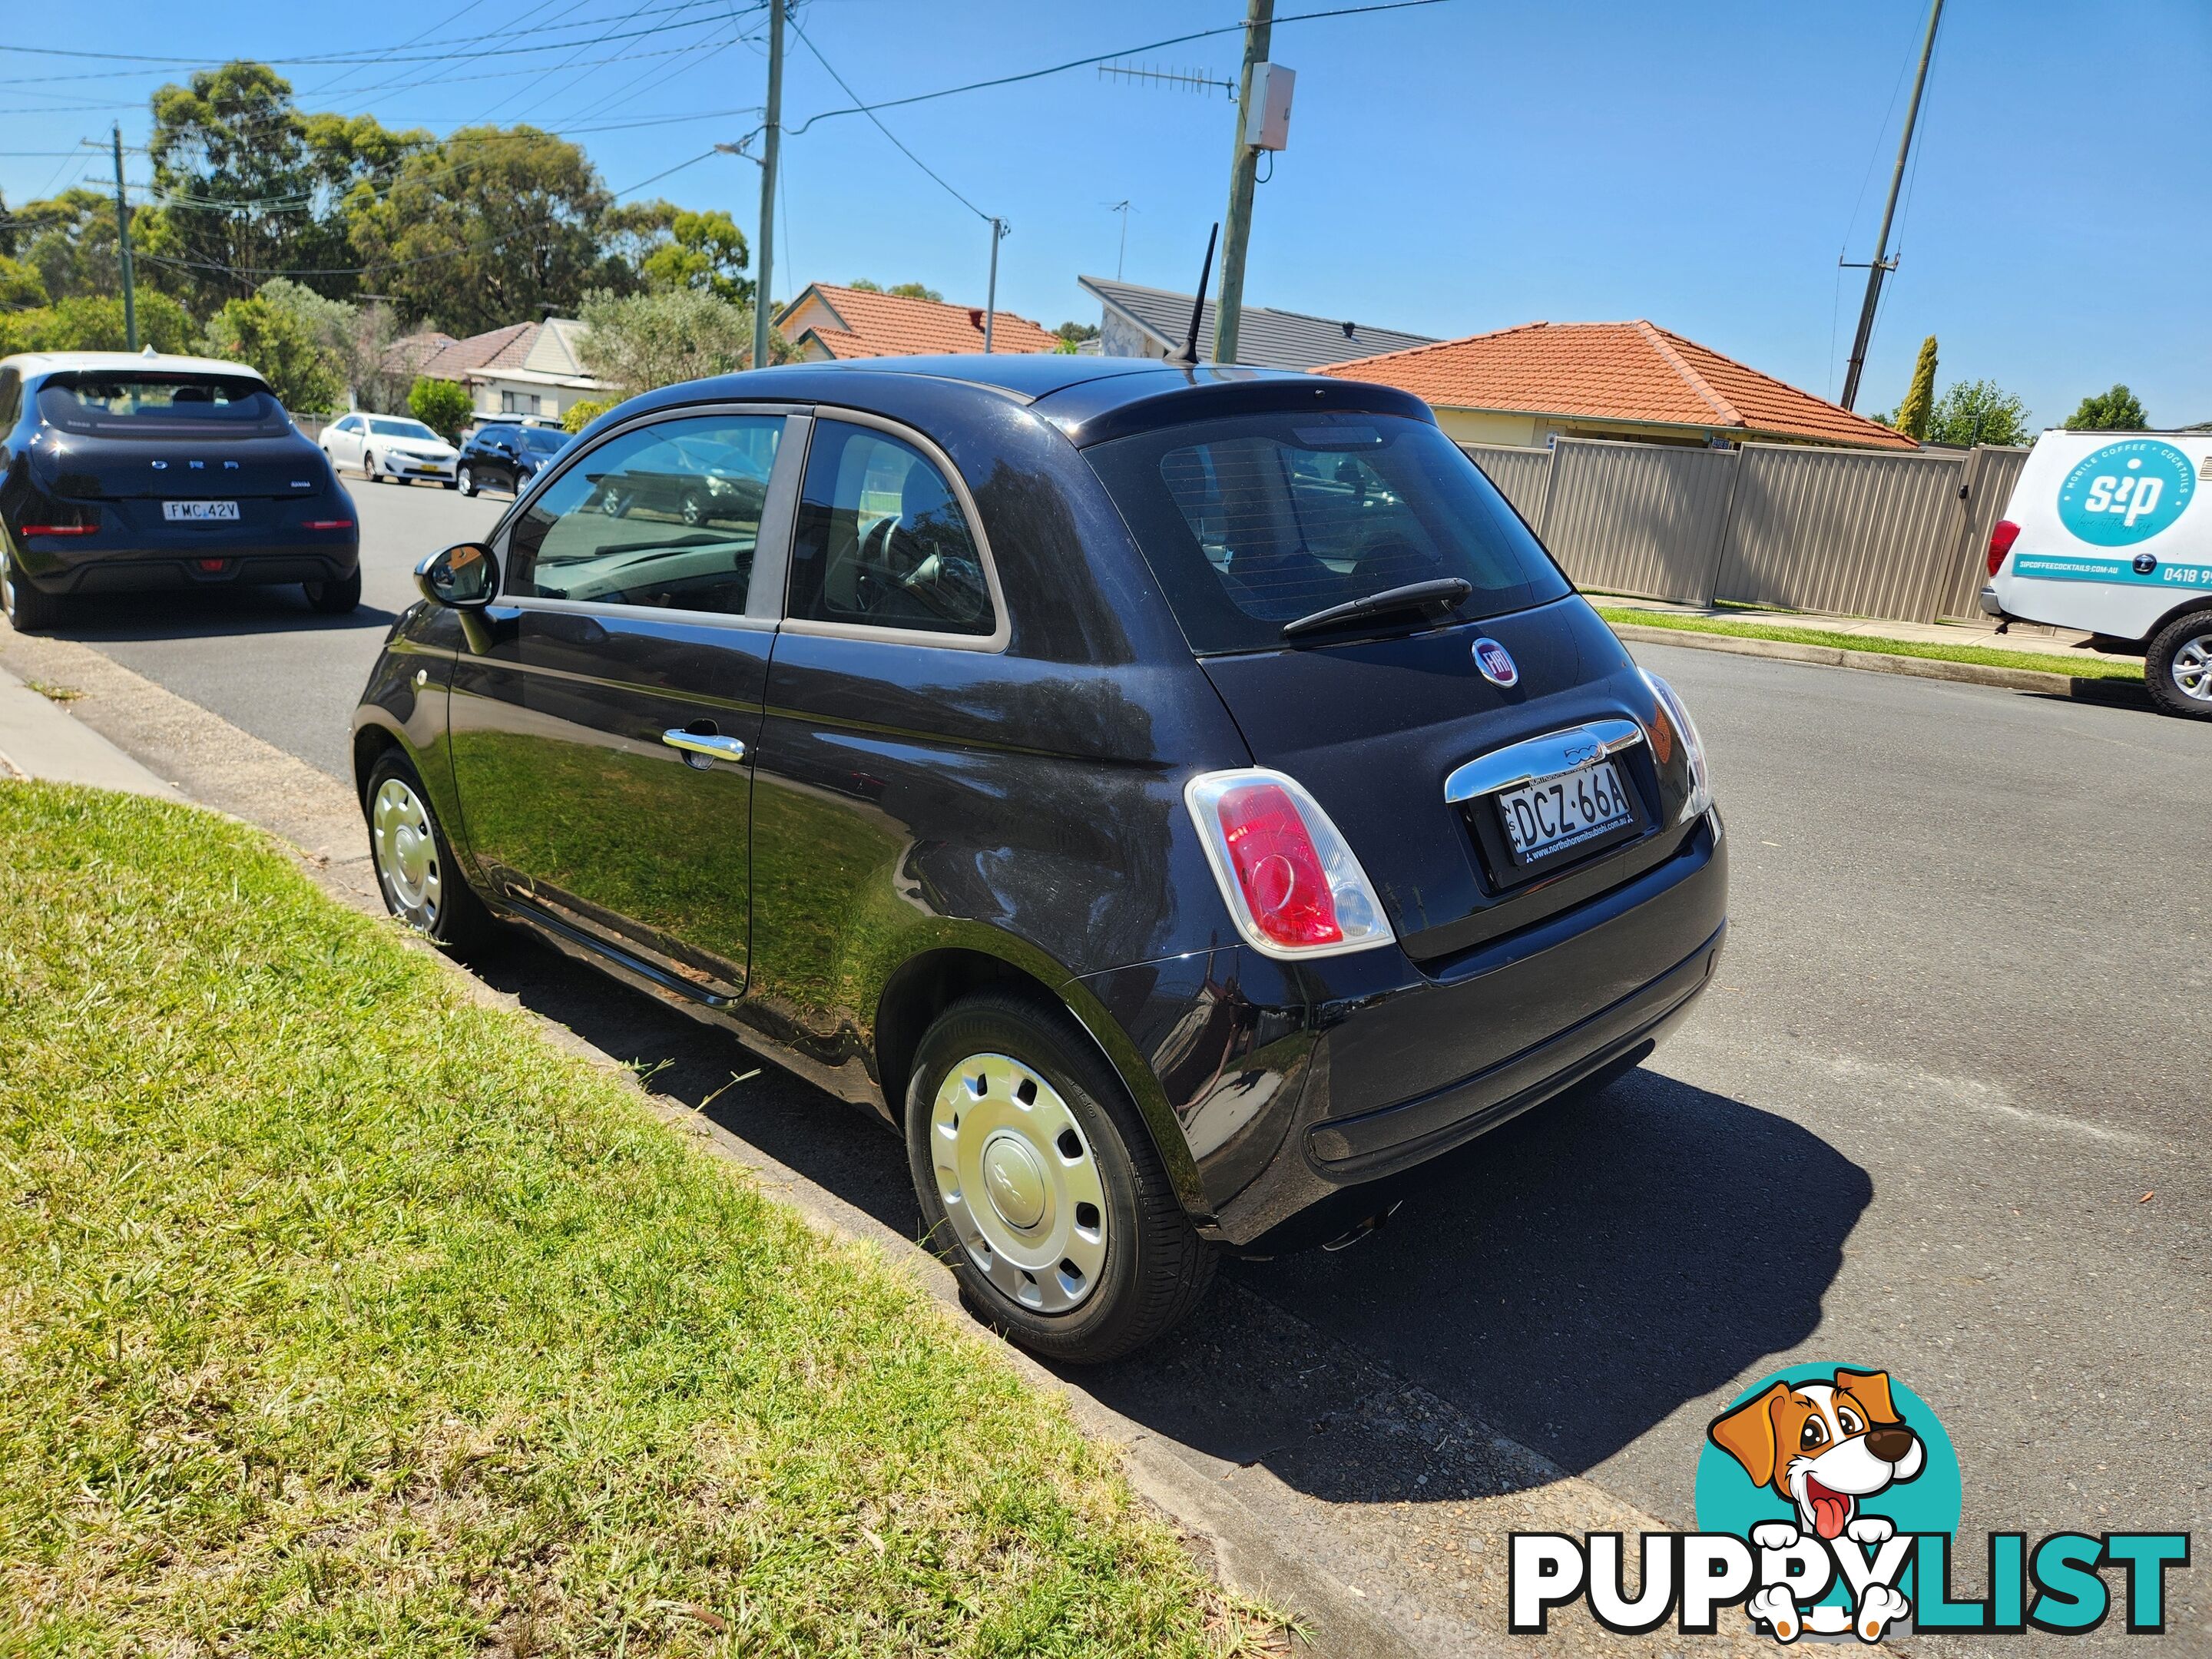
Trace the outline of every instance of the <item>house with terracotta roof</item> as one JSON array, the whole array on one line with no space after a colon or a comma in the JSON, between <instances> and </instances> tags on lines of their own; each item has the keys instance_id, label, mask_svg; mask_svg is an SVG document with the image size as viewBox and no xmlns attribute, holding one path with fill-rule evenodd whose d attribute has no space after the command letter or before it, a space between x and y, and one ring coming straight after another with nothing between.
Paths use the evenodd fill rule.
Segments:
<instances>
[{"instance_id":1,"label":"house with terracotta roof","mask_svg":"<svg viewBox=\"0 0 2212 1659\"><path fill-rule=\"evenodd\" d=\"M943 353L981 353L985 346L983 309L824 283L811 283L776 317L776 326L801 361L817 361ZM991 343L994 352L1030 354L1058 350L1060 340L1034 321L1000 310L992 316Z\"/></svg>"},{"instance_id":2,"label":"house with terracotta roof","mask_svg":"<svg viewBox=\"0 0 2212 1659\"><path fill-rule=\"evenodd\" d=\"M1912 439L1645 320L1613 323L1533 323L1487 333L1337 362L1319 373L1386 384L1414 393L1431 404L1446 434L1460 442L1542 447L1558 435L1704 446L1747 441L1903 450L1918 447Z\"/></svg>"},{"instance_id":3,"label":"house with terracotta roof","mask_svg":"<svg viewBox=\"0 0 2212 1659\"><path fill-rule=\"evenodd\" d=\"M549 317L542 321L513 324L460 340L435 331L404 337L387 349L386 358L423 377L453 380L467 386L477 416L558 416L578 400L605 400L619 395L618 389L591 374L583 363L580 342L588 331L580 320Z\"/></svg>"}]
</instances>

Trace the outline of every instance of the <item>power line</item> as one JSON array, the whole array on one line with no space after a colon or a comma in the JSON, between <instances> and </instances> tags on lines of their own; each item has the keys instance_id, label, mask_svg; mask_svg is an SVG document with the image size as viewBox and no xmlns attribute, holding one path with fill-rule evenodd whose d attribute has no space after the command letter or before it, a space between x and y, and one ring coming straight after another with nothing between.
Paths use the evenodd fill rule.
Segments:
<instances>
[{"instance_id":1,"label":"power line","mask_svg":"<svg viewBox=\"0 0 2212 1659\"><path fill-rule=\"evenodd\" d=\"M978 218L994 225L999 222L975 205L919 157L884 124L872 109L861 105L860 112L867 114L872 123L901 153ZM860 106L860 97L809 38L794 16L788 20L794 33L846 94Z\"/></svg>"},{"instance_id":2,"label":"power line","mask_svg":"<svg viewBox=\"0 0 2212 1659\"><path fill-rule=\"evenodd\" d=\"M786 131L795 137L817 121L854 113L866 113L928 101L969 92L1023 82L1129 56L1228 33L1242 33L1245 26L1240 22L1091 56L1026 72L990 78L922 94L823 112ZM1448 3L1444 0L1379 0L1378 3L1333 9L1275 18L1275 26L1344 16L1393 11Z\"/></svg>"}]
</instances>

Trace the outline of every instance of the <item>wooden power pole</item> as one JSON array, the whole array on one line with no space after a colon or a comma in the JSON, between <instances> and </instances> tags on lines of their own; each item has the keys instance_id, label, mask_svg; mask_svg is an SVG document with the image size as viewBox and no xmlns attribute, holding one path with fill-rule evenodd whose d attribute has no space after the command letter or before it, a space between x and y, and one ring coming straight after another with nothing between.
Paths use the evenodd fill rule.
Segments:
<instances>
[{"instance_id":1,"label":"wooden power pole","mask_svg":"<svg viewBox=\"0 0 2212 1659\"><path fill-rule=\"evenodd\" d=\"M1897 262L1885 258L1944 0L1931 0L1923 42L1873 258L1869 269L1868 284L1839 404L1847 410L1853 409L1873 329L1883 280Z\"/></svg>"},{"instance_id":2,"label":"wooden power pole","mask_svg":"<svg viewBox=\"0 0 2212 1659\"><path fill-rule=\"evenodd\" d=\"M140 348L135 313L135 277L118 123L112 127L112 150L116 196L116 210L127 349L135 352Z\"/></svg>"},{"instance_id":3,"label":"wooden power pole","mask_svg":"<svg viewBox=\"0 0 2212 1659\"><path fill-rule=\"evenodd\" d=\"M1214 361L1225 363L1237 361L1247 250L1255 188L1259 148L1249 142L1248 115L1253 97L1255 67L1267 62L1270 55L1273 0L1249 0L1230 195L1222 258Z\"/></svg>"},{"instance_id":4,"label":"wooden power pole","mask_svg":"<svg viewBox=\"0 0 2212 1659\"><path fill-rule=\"evenodd\" d=\"M769 0L769 73L765 114L752 367L758 368L768 366L770 359L774 216L780 143L783 40L786 0Z\"/></svg>"}]
</instances>

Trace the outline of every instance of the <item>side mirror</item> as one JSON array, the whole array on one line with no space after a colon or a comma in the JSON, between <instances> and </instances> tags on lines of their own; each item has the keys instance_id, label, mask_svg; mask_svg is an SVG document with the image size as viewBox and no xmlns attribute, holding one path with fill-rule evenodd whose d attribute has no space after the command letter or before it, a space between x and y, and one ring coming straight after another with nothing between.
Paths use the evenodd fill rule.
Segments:
<instances>
[{"instance_id":1,"label":"side mirror","mask_svg":"<svg viewBox=\"0 0 2212 1659\"><path fill-rule=\"evenodd\" d=\"M416 566L414 574L418 589L430 603L465 611L479 610L487 605L498 592L499 574L496 559L489 547L481 544L461 544L427 557Z\"/></svg>"}]
</instances>

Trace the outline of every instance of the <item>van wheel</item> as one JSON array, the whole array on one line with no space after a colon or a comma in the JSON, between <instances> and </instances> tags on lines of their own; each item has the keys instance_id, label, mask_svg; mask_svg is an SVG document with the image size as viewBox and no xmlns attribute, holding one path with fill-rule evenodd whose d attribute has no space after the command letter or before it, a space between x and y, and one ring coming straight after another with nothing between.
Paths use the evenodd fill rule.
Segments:
<instances>
[{"instance_id":1,"label":"van wheel","mask_svg":"<svg viewBox=\"0 0 2212 1659\"><path fill-rule=\"evenodd\" d=\"M469 885L432 811L419 777L403 753L396 749L387 751L374 767L364 794L373 862L386 904L392 915L444 949L467 951L483 945L492 933L492 916Z\"/></svg>"},{"instance_id":2,"label":"van wheel","mask_svg":"<svg viewBox=\"0 0 2212 1659\"><path fill-rule=\"evenodd\" d=\"M35 587L15 568L4 550L0 550L0 610L16 630L26 634L43 632L59 624L63 617L65 602Z\"/></svg>"},{"instance_id":3,"label":"van wheel","mask_svg":"<svg viewBox=\"0 0 2212 1659\"><path fill-rule=\"evenodd\" d=\"M2212 720L2212 610L2200 610L2174 619L2154 638L2146 653L2145 678L2153 698L2164 712L2187 717Z\"/></svg>"},{"instance_id":4,"label":"van wheel","mask_svg":"<svg viewBox=\"0 0 2212 1659\"><path fill-rule=\"evenodd\" d=\"M907 1091L906 1116L910 1164L929 1243L951 1267L972 1310L1011 1340L1047 1358L1086 1364L1115 1359L1162 1336L1194 1310L1211 1282L1216 1254L1193 1228L1127 1093L1085 1034L1064 1013L996 991L965 999L945 1012L924 1036Z\"/></svg>"}]
</instances>

